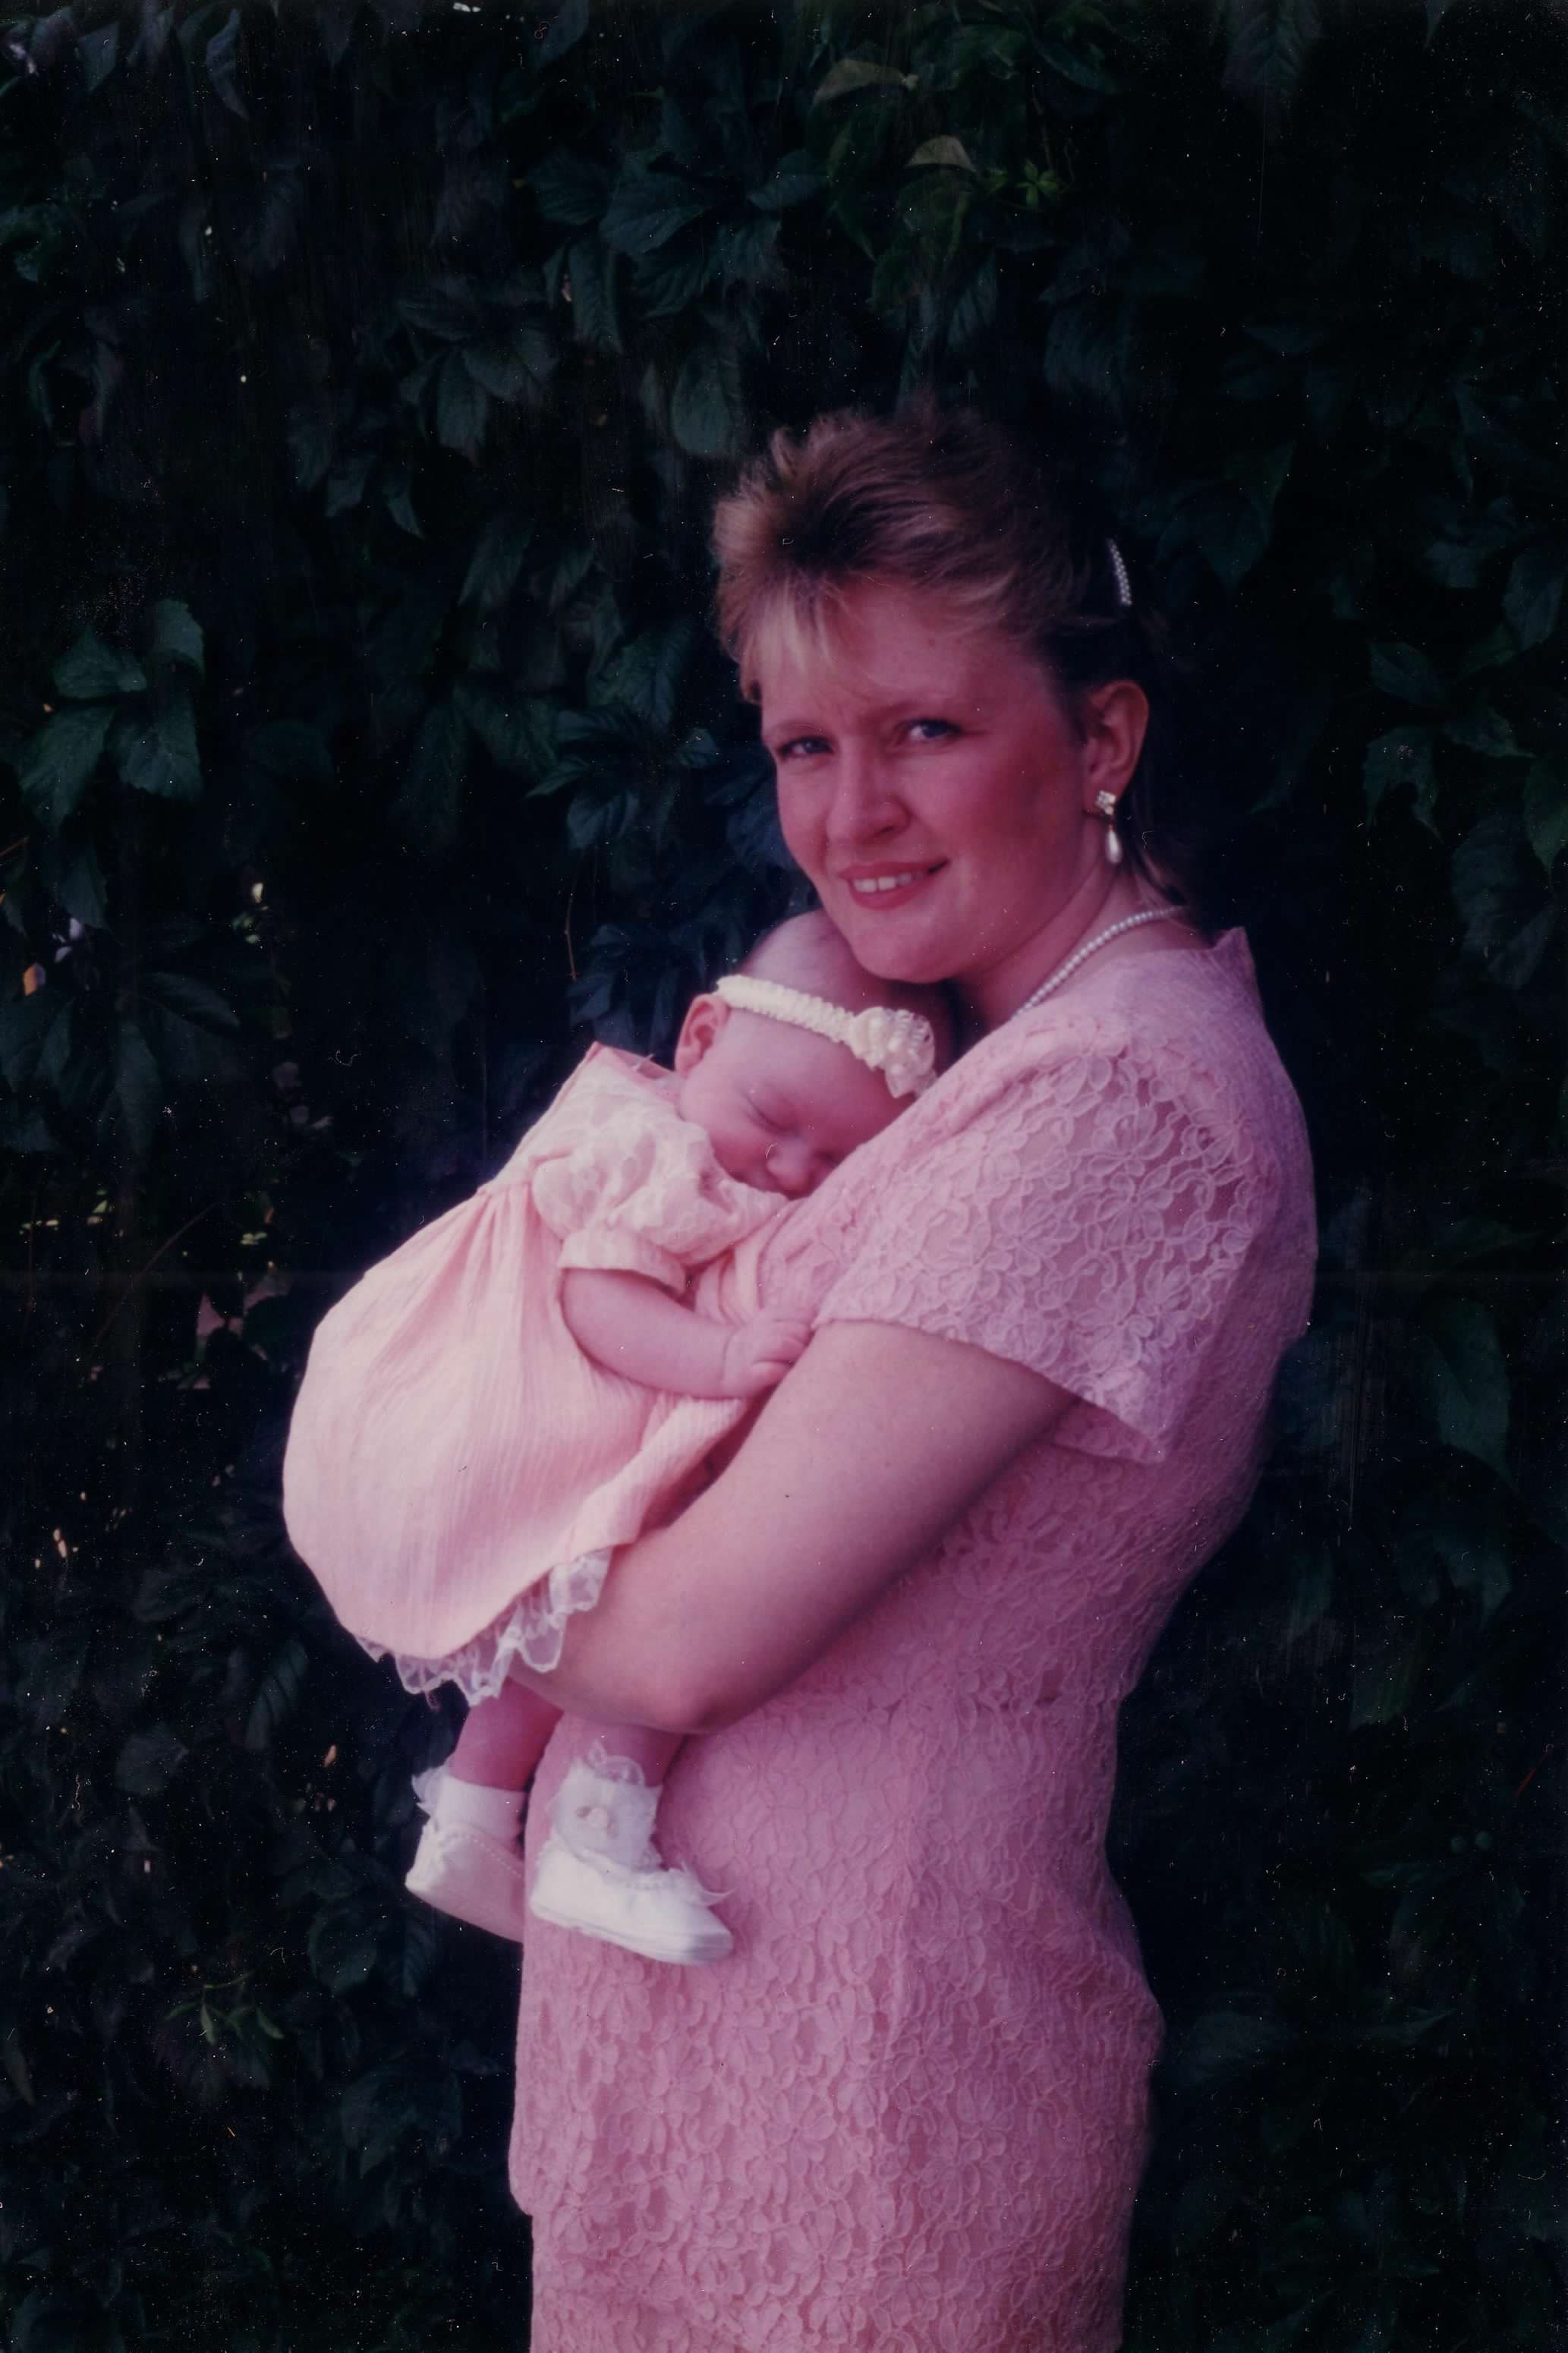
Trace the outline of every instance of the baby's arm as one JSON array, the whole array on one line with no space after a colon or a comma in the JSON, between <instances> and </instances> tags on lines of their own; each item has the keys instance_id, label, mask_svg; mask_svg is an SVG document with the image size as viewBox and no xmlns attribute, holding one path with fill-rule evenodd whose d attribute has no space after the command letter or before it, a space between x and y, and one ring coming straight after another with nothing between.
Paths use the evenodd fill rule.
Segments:
<instances>
[{"instance_id":1,"label":"baby's arm","mask_svg":"<svg viewBox=\"0 0 1568 2353\"><path fill-rule=\"evenodd\" d=\"M742 1326L732 1326L693 1312L648 1277L620 1270L569 1269L563 1276L562 1307L568 1328L584 1353L604 1367L648 1387L698 1398L752 1398L771 1389L804 1350L811 1329L806 1318L763 1312Z\"/></svg>"}]
</instances>

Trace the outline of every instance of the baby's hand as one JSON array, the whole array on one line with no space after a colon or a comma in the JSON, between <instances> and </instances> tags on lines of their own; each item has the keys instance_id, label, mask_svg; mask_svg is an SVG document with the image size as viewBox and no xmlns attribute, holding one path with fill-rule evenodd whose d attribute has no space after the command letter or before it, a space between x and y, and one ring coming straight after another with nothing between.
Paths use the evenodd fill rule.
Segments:
<instances>
[{"instance_id":1,"label":"baby's hand","mask_svg":"<svg viewBox=\"0 0 1568 2353\"><path fill-rule=\"evenodd\" d=\"M808 1317L763 1310L747 1324L731 1333L725 1344L722 1374L724 1395L738 1398L759 1396L774 1386L803 1352L812 1331Z\"/></svg>"}]
</instances>

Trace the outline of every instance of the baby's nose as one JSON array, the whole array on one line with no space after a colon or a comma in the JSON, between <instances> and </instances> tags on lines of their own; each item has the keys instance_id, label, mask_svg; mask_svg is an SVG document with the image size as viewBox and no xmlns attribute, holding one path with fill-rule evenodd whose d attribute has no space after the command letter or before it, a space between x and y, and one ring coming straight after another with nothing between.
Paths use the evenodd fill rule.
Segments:
<instances>
[{"instance_id":1,"label":"baby's nose","mask_svg":"<svg viewBox=\"0 0 1568 2353\"><path fill-rule=\"evenodd\" d=\"M815 1178L816 1155L809 1147L795 1140L784 1139L771 1145L765 1158L768 1174L776 1188L790 1198L799 1198L811 1190Z\"/></svg>"}]
</instances>

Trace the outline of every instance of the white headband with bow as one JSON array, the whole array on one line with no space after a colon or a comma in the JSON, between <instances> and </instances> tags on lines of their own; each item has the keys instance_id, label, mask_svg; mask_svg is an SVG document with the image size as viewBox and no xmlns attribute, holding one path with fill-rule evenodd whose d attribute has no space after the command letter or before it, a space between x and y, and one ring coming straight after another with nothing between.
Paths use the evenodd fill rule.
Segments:
<instances>
[{"instance_id":1,"label":"white headband with bow","mask_svg":"<svg viewBox=\"0 0 1568 2353\"><path fill-rule=\"evenodd\" d=\"M925 1092L935 1078L935 1039L931 1021L909 1009L873 1005L854 1015L826 999L777 982L741 976L728 976L716 982L716 993L727 1005L803 1028L830 1041L842 1044L868 1067L882 1075L894 1099Z\"/></svg>"}]
</instances>

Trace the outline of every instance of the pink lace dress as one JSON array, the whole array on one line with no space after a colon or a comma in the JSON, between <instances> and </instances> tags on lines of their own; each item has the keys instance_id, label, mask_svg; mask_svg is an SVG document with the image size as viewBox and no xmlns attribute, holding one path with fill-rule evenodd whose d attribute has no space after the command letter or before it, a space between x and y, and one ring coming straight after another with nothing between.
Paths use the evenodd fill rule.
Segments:
<instances>
[{"instance_id":1,"label":"pink lace dress","mask_svg":"<svg viewBox=\"0 0 1568 2353\"><path fill-rule=\"evenodd\" d=\"M606 1048L594 1048L499 1176L370 1271L317 1328L292 1420L284 1468L284 1514L292 1543L321 1582L342 1623L374 1651L390 1651L412 1689L453 1680L471 1701L499 1691L514 1655L544 1672L556 1664L567 1615L596 1599L611 1549L679 1506L713 1448L751 1409L739 1401L678 1398L605 1371L581 1351L561 1315L561 1273L571 1267L633 1271L683 1294L693 1273L778 1216L780 1198L735 1182L721 1169L705 1132L678 1115L669 1072Z\"/></svg>"},{"instance_id":2,"label":"pink lace dress","mask_svg":"<svg viewBox=\"0 0 1568 2353\"><path fill-rule=\"evenodd\" d=\"M1119 1710L1178 1593L1241 1516L1256 1478L1276 1363L1306 1320L1314 1245L1308 1154L1299 1106L1263 1028L1244 938L1232 932L1211 948L1091 963L1057 998L994 1032L820 1189L699 1282L707 1309L755 1297L834 1320L891 1322L1033 1366L1077 1398L1064 1420L795 1685L738 1725L684 1748L660 1810L665 1854L698 1858L737 1940L722 1966L678 1971L539 1926L525 1951L511 2176L535 2231L535 2353L1107 2353L1118 2344L1126 2230L1145 2145L1146 2084L1162 2028L1103 1851ZM567 1748L540 1776L548 1799Z\"/></svg>"}]
</instances>

